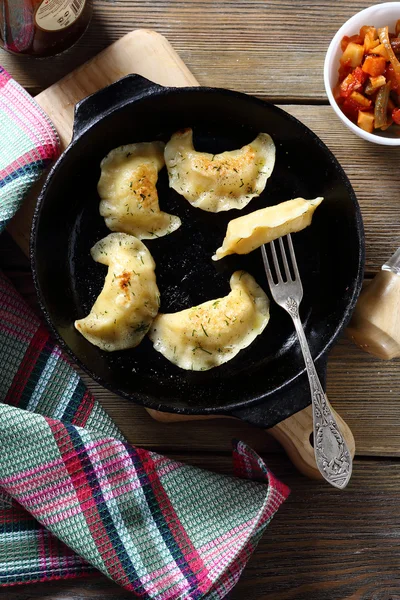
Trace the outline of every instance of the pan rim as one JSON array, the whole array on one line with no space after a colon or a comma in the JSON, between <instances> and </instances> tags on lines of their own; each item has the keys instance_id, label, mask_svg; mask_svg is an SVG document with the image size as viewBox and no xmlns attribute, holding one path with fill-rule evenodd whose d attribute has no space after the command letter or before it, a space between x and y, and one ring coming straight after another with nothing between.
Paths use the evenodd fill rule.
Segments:
<instances>
[{"instance_id":1,"label":"pan rim","mask_svg":"<svg viewBox=\"0 0 400 600\"><path fill-rule=\"evenodd\" d=\"M111 384L106 382L89 368L78 358L58 332L48 311L45 298L38 275L36 256L36 249L38 242L38 228L41 213L48 189L55 174L62 164L64 159L79 141L88 134L101 121L129 105L144 101L150 96L176 93L183 94L209 93L244 99L248 102L257 104L279 113L307 135L332 161L354 207L355 216L354 223L358 242L357 273L353 274L354 279L352 292L346 307L331 336L314 358L315 362L323 360L329 350L335 343L350 319L359 295L363 281L365 254L365 239L361 211L356 195L344 170L332 152L318 136L298 119L281 108L269 102L247 94L223 88L197 86L184 88L159 86L149 81L150 88L139 98L131 98L117 107L111 106L98 120L87 127L73 137L70 143L50 169L36 204L32 222L30 242L30 258L35 288L40 308L47 325L58 344L74 362L79 367L101 386L118 395L145 407L164 412L189 415L202 414L230 414L237 410L261 404L277 394L282 394L306 374L305 366L291 378L286 380L279 386L249 400L210 406L173 406L160 401L151 399L144 393L128 393ZM128 75L110 86L118 84L123 80L137 76Z\"/></svg>"}]
</instances>

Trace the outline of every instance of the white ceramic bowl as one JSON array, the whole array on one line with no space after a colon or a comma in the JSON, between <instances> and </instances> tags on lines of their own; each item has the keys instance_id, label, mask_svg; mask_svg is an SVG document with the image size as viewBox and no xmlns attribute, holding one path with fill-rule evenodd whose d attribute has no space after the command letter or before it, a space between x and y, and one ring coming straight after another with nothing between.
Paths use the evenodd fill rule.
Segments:
<instances>
[{"instance_id":1,"label":"white ceramic bowl","mask_svg":"<svg viewBox=\"0 0 400 600\"><path fill-rule=\"evenodd\" d=\"M400 126L391 126L385 131L374 133L368 133L359 127L346 117L339 107L334 98L332 91L338 80L338 75L339 61L342 54L341 43L343 36L351 36L359 33L360 28L364 25L369 25L377 27L376 28L388 26L390 33L394 31L396 22L400 17L400 2L388 2L380 4L374 5L357 13L347 21L344 24L338 31L330 43L326 56L324 64L324 82L327 95L330 103L335 112L345 125L357 135L366 140L374 143L391 146L400 146Z\"/></svg>"}]
</instances>

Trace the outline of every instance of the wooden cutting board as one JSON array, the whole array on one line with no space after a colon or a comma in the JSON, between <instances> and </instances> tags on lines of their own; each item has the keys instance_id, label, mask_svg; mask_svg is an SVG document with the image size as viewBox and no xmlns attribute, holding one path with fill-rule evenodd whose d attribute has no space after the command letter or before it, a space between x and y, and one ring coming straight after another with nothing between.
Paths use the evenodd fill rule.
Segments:
<instances>
[{"instance_id":1,"label":"wooden cutting board","mask_svg":"<svg viewBox=\"0 0 400 600\"><path fill-rule=\"evenodd\" d=\"M36 100L51 118L59 134L63 150L69 144L72 134L74 107L78 101L130 73L137 73L161 85L178 86L196 86L198 82L164 37L154 31L146 30L136 30L126 35L89 61L37 96ZM321 478L315 462L313 449L310 443L310 436L312 432L312 420L311 407L308 407L268 430L283 446L295 465L306 475L313 478ZM26 254L29 255L29 237L33 211L41 184L39 183L10 224L8 229L13 237ZM190 417L148 410L153 418L166 423L180 420L212 418L213 417ZM353 457L355 449L354 438L347 424L335 413Z\"/></svg>"}]
</instances>

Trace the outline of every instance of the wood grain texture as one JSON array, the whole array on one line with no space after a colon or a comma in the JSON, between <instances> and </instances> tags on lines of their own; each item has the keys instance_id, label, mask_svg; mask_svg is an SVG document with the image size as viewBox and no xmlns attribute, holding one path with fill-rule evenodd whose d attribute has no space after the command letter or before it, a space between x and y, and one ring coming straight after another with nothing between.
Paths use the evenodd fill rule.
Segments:
<instances>
[{"instance_id":1,"label":"wood grain texture","mask_svg":"<svg viewBox=\"0 0 400 600\"><path fill-rule=\"evenodd\" d=\"M153 31L137 29L127 34L101 52L92 59L35 97L36 100L49 116L53 122L60 137L61 148L65 149L71 139L73 125L74 111L76 103L106 86L131 73L142 75L161 85L188 86L198 85L197 81L164 37Z\"/></svg>"},{"instance_id":2,"label":"wood grain texture","mask_svg":"<svg viewBox=\"0 0 400 600\"><path fill-rule=\"evenodd\" d=\"M95 13L92 25L80 43L69 52L56 58L37 61L9 55L0 51L0 62L33 94L37 94L134 28L153 28L165 35L201 84L237 89L284 105L285 109L309 126L329 146L345 169L357 194L363 212L367 246L367 274L372 275L400 244L399 150L370 145L351 134L339 121L327 103L323 87L322 66L328 44L335 31L349 16L371 4L370 0L323 2L316 0L292 2L277 0L157 0L113 0L109 2L94 0ZM84 376L89 386L129 439L137 445L172 454L192 464L226 473L230 472L229 442L233 436L243 439L268 457L268 462L276 474L292 487L292 494L268 529L229 600L400 600L399 471L397 461L389 458L356 460L352 480L345 492L337 492L325 485L307 480L296 472L275 441L263 432L233 420L164 425L156 422L143 410L99 387ZM331 403L347 421L355 436L358 455L400 457L399 407L400 387L400 359L384 362L366 354L343 337L331 352L328 370L328 392ZM0 599L13 600L127 600L133 597L100 575L93 578L0 589ZM9 237L3 234L0 238L0 268L5 270L33 307L36 303L28 263Z\"/></svg>"},{"instance_id":3,"label":"wood grain texture","mask_svg":"<svg viewBox=\"0 0 400 600\"><path fill-rule=\"evenodd\" d=\"M50 85L124 34L139 27L153 29L165 35L201 84L232 88L278 101L292 99L316 102L326 101L322 75L324 57L329 43L337 29L353 14L371 4L369 0L324 2L316 0L290 2L277 0L195 0L117 0L110 2L94 0L94 22L81 41L68 53L54 58L35 61L35 69L30 59L0 54L0 62L26 87L34 93Z\"/></svg>"},{"instance_id":4,"label":"wood grain texture","mask_svg":"<svg viewBox=\"0 0 400 600\"><path fill-rule=\"evenodd\" d=\"M71 140L73 129L75 106L79 101L123 77L131 73L136 73L162 85L187 86L198 85L196 80L164 36L149 30L134 30L118 40L94 57L36 96L35 99L51 119L59 135L61 152L63 151ZM8 230L28 257L29 255L30 230L37 199L45 176L33 186L23 204L8 226Z\"/></svg>"},{"instance_id":5,"label":"wood grain texture","mask_svg":"<svg viewBox=\"0 0 400 600\"><path fill-rule=\"evenodd\" d=\"M400 537L398 526L400 515L400 476L397 462L392 460L355 460L353 477L345 492L338 492L319 482L312 482L298 475L284 455L267 458L268 466L291 487L291 495L268 527L234 591L229 595L229 600L400 600ZM132 596L100 575L84 579L16 587L0 590L0 597L9 600L130 600ZM186 454L174 457L205 469L231 474L231 457Z\"/></svg>"},{"instance_id":6,"label":"wood grain texture","mask_svg":"<svg viewBox=\"0 0 400 600\"><path fill-rule=\"evenodd\" d=\"M357 196L362 212L364 222L366 241L366 274L371 275L377 272L384 263L400 245L400 203L399 199L400 171L393 168L393 164L400 164L400 148L391 148L370 144L352 134L340 121L329 106L293 105L286 105L281 107L297 118L316 133L335 155L347 174ZM15 224L9 227L21 231L21 216L16 214ZM28 248L29 225L25 225L25 248ZM25 208L24 219L27 213Z\"/></svg>"},{"instance_id":7,"label":"wood grain texture","mask_svg":"<svg viewBox=\"0 0 400 600\"><path fill-rule=\"evenodd\" d=\"M400 392L400 359L384 361L368 355L343 336L331 352L328 363L328 380L327 393L332 405L349 425L355 438L358 456L400 456L399 402ZM178 423L162 424L155 421L141 408L115 395L92 381L85 373L81 372L82 377L98 399L120 427L130 442L162 452L183 451L226 452L230 450L232 438L240 438L247 442L259 452L280 452L279 444L263 431L241 422L233 420L219 420L187 422L184 427ZM0 235L0 269L4 270L19 291L36 310L38 309L28 260L9 235Z\"/></svg>"}]
</instances>

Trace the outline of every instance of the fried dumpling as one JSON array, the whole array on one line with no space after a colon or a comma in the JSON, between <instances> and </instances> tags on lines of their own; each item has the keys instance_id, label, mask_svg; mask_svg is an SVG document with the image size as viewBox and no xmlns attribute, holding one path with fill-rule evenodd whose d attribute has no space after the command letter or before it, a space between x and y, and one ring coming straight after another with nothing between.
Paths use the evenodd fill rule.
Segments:
<instances>
[{"instance_id":1,"label":"fried dumpling","mask_svg":"<svg viewBox=\"0 0 400 600\"><path fill-rule=\"evenodd\" d=\"M113 149L101 162L101 174L97 188L101 199L100 206L100 214L104 217L107 227L112 231L128 233L140 239L150 239L166 235L179 228L181 224L179 217L171 215L160 210L156 185L159 170L164 166L164 143L156 141L126 145Z\"/></svg>"},{"instance_id":2,"label":"fried dumpling","mask_svg":"<svg viewBox=\"0 0 400 600\"><path fill-rule=\"evenodd\" d=\"M230 279L231 292L225 297L205 302L197 306L175 313L158 315L154 321L149 333L155 349L165 356L168 360L183 369L200 371L210 369L228 361L253 342L256 337L263 331L269 320L269 300L265 293L258 285L251 275L243 271L236 271Z\"/></svg>"},{"instance_id":3,"label":"fried dumpling","mask_svg":"<svg viewBox=\"0 0 400 600\"><path fill-rule=\"evenodd\" d=\"M167 144L165 150L165 160L169 176L169 185L180 194L194 206L210 212L218 212L233 209L241 209L247 205L253 197L260 195L264 189L273 169L275 161L275 146L271 137L265 133L260 133L253 142L239 149L214 155L196 151L193 146L193 133L191 129L186 129L175 133Z\"/></svg>"},{"instance_id":4,"label":"fried dumpling","mask_svg":"<svg viewBox=\"0 0 400 600\"><path fill-rule=\"evenodd\" d=\"M281 203L277 205L264 208L230 221L228 225L226 234L221 247L216 250L213 260L218 260L230 254L247 254L260 246L287 234L300 231L311 224L313 213L322 201L322 196L312 200L306 200L302 198L298 198Z\"/></svg>"},{"instance_id":5,"label":"fried dumpling","mask_svg":"<svg viewBox=\"0 0 400 600\"><path fill-rule=\"evenodd\" d=\"M94 260L109 267L103 288L92 308L88 316L75 322L75 327L88 341L104 350L113 351L132 348L138 345L146 334L152 322L158 311L160 298L155 275L155 263L150 253L144 244L133 236L122 233L112 233L95 244L91 250L91 254Z\"/></svg>"}]
</instances>

